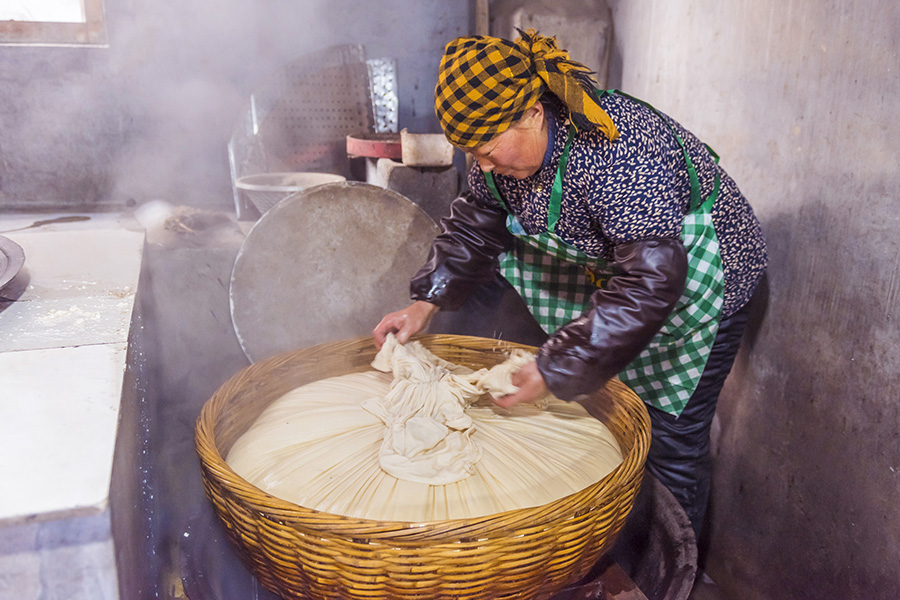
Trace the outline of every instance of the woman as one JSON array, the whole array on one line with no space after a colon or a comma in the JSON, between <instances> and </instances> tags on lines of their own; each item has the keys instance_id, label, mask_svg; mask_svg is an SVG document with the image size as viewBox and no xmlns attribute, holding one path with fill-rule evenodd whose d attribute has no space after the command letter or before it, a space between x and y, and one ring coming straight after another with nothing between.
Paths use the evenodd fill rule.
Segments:
<instances>
[{"instance_id":1,"label":"woman","mask_svg":"<svg viewBox=\"0 0 900 600\"><path fill-rule=\"evenodd\" d=\"M717 156L681 125L642 102L621 93L594 90L588 69L557 48L554 40L530 31L514 42L490 37L459 38L448 44L441 62L436 93L436 111L447 138L477 161L468 175L469 191L454 202L425 265L411 282L413 305L384 317L373 332L379 346L390 331L402 342L425 328L438 309L456 310L476 286L490 281L497 269L516 288L549 338L540 348L535 361L514 376L518 392L494 400L504 408L551 393L567 401L591 394L616 374L647 403L653 427L647 467L675 494L699 534L709 497L709 432L719 393L734 360L747 318L747 304L767 264L765 243L757 218L731 178L717 165Z\"/></svg>"}]
</instances>

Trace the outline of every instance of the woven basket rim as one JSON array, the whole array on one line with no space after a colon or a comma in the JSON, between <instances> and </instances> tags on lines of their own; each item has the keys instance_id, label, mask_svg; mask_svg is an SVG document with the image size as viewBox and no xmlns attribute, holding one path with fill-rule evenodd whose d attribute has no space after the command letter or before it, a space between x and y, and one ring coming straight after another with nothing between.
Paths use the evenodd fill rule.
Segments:
<instances>
[{"instance_id":1,"label":"woven basket rim","mask_svg":"<svg viewBox=\"0 0 900 600\"><path fill-rule=\"evenodd\" d=\"M573 505L588 506L583 512L596 509L583 501L598 497L606 489L626 486L631 480L641 475L650 435L649 415L640 398L629 388L615 378L609 384L618 387L622 401L631 405L625 407L640 423L640 434L630 449L623 453L622 462L600 480L580 490L541 505L520 508L474 517L426 521L390 521L350 516L309 508L272 495L251 483L235 472L226 462L215 442L215 418L222 407L217 406L216 401L222 401L222 390L239 378L249 376L274 362L296 354L331 345L327 343L312 347L284 352L253 364L240 371L224 382L204 405L196 422L195 441L205 477L207 468L240 499L257 510L262 518L278 522L296 519L308 522L318 516L328 521L328 529L335 532L358 529L370 537L379 529L384 529L395 542L400 538L446 531L459 535L460 531L473 527L483 527L493 521L500 521L513 514L522 519L532 516L535 527L559 512L570 512ZM497 352L518 348L536 351L534 346L474 336L439 334L419 334L409 340L427 343L431 341L458 341L462 346L467 341L490 341L497 344ZM372 340L370 335L341 341L348 343L361 343ZM486 537L484 529L479 529L478 537ZM341 525L337 527L331 519L341 520ZM498 530L499 535L506 530Z\"/></svg>"}]
</instances>

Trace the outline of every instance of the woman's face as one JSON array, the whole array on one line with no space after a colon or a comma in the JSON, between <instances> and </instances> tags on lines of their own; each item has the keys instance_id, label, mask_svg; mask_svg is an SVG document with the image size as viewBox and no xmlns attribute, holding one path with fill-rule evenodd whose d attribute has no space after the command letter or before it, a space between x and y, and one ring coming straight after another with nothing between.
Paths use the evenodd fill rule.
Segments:
<instances>
[{"instance_id":1,"label":"woman's face","mask_svg":"<svg viewBox=\"0 0 900 600\"><path fill-rule=\"evenodd\" d=\"M526 178L536 173L543 163L548 141L548 132L541 103L537 101L515 125L483 144L468 151L478 163L482 171L522 179Z\"/></svg>"}]
</instances>

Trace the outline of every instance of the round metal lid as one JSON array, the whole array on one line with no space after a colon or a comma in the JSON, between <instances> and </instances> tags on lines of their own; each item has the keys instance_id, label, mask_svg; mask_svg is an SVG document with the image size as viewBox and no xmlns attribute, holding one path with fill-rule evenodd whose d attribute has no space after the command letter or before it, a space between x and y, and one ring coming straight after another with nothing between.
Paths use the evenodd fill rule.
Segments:
<instances>
[{"instance_id":1,"label":"round metal lid","mask_svg":"<svg viewBox=\"0 0 900 600\"><path fill-rule=\"evenodd\" d=\"M0 235L0 289L6 286L18 273L25 261L25 256L21 247L9 238Z\"/></svg>"},{"instance_id":2,"label":"round metal lid","mask_svg":"<svg viewBox=\"0 0 900 600\"><path fill-rule=\"evenodd\" d=\"M236 334L247 357L255 362L282 352L327 342L370 334L382 316L409 304L409 280L425 262L431 242L439 231L434 221L414 203L398 193L361 182L343 182L322 185L291 195L263 215L250 231L236 258L230 285L231 314Z\"/></svg>"}]
</instances>

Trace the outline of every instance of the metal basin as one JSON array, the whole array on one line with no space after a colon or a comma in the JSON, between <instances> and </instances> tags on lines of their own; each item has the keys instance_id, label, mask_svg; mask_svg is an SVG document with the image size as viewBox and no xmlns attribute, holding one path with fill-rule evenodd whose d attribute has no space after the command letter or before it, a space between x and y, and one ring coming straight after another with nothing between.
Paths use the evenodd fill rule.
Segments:
<instances>
[{"instance_id":1,"label":"metal basin","mask_svg":"<svg viewBox=\"0 0 900 600\"><path fill-rule=\"evenodd\" d=\"M2 290L19 272L25 261L25 257L24 252L21 247L10 239L4 236L0 236L0 290Z\"/></svg>"}]
</instances>

